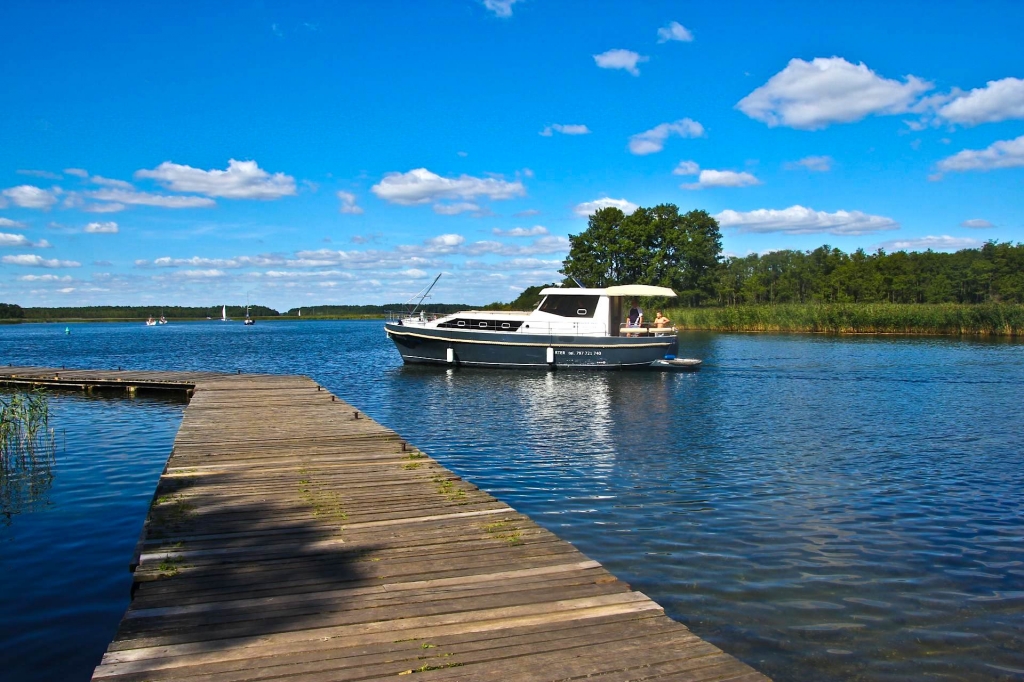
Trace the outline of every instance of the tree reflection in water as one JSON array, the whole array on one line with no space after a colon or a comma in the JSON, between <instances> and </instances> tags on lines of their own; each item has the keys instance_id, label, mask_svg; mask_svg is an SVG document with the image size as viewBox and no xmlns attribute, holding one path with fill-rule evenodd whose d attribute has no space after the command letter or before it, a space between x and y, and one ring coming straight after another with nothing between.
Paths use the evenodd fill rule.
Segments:
<instances>
[{"instance_id":1,"label":"tree reflection in water","mask_svg":"<svg viewBox=\"0 0 1024 682\"><path fill-rule=\"evenodd\" d=\"M44 501L53 481L56 450L54 432L49 426L49 407L46 395L41 390L32 392L0 394L0 524L9 525L14 515L27 510Z\"/></svg>"}]
</instances>

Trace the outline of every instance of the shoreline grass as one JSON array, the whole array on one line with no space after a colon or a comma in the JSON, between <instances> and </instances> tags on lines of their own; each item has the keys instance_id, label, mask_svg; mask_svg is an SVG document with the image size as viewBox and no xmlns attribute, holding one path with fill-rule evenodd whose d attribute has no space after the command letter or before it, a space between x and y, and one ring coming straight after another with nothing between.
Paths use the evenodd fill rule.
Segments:
<instances>
[{"instance_id":1,"label":"shoreline grass","mask_svg":"<svg viewBox=\"0 0 1024 682\"><path fill-rule=\"evenodd\" d=\"M889 334L1016 337L1024 336L1024 304L896 304L874 303L837 303L833 304L797 304L753 305L707 308L675 308L665 311L679 330L694 331L830 333L835 334Z\"/></svg>"}]
</instances>

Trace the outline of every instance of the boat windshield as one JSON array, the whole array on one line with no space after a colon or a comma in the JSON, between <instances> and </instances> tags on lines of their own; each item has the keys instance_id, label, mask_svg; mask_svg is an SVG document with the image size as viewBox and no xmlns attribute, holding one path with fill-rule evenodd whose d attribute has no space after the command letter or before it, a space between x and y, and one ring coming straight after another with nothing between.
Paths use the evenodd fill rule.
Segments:
<instances>
[{"instance_id":1,"label":"boat windshield","mask_svg":"<svg viewBox=\"0 0 1024 682\"><path fill-rule=\"evenodd\" d=\"M541 304L537 310L564 317L577 317L593 318L599 298L597 295L548 295Z\"/></svg>"}]
</instances>

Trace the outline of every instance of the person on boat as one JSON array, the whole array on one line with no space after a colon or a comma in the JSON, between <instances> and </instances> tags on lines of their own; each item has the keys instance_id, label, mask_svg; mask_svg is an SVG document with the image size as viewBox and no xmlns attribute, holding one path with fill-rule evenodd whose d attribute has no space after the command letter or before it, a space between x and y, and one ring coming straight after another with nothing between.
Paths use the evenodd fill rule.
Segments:
<instances>
[{"instance_id":1,"label":"person on boat","mask_svg":"<svg viewBox=\"0 0 1024 682\"><path fill-rule=\"evenodd\" d=\"M670 319L663 315L662 311L656 311L656 315L654 321L655 327L660 329L668 327L671 324Z\"/></svg>"},{"instance_id":2,"label":"person on boat","mask_svg":"<svg viewBox=\"0 0 1024 682\"><path fill-rule=\"evenodd\" d=\"M634 298L631 302L631 306L628 312L627 323L627 327L639 327L642 325L643 317L643 312ZM627 333L626 336L634 336L630 333Z\"/></svg>"}]
</instances>

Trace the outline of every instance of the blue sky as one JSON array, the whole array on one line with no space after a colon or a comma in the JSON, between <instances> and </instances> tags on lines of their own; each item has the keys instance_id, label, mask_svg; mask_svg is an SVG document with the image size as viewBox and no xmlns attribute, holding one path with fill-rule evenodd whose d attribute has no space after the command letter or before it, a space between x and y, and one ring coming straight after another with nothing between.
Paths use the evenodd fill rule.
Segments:
<instances>
[{"instance_id":1,"label":"blue sky","mask_svg":"<svg viewBox=\"0 0 1024 682\"><path fill-rule=\"evenodd\" d=\"M527 286L555 281L571 235L583 231L594 207L675 204L682 210L703 209L719 218L728 255L832 245L844 249L956 250L992 240L1020 242L1024 233L1024 2L576 2L548 0L468 0L344 2L92 3L6 0L0 14L0 301L31 305L259 303L276 307L403 302L444 271L433 300L473 303L510 300Z\"/></svg>"}]
</instances>

